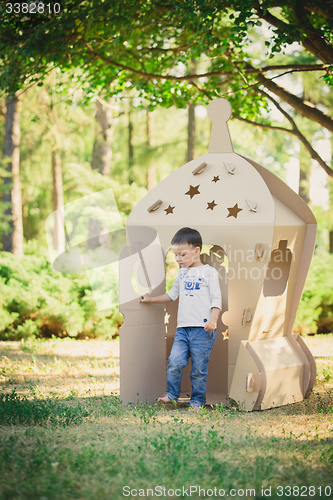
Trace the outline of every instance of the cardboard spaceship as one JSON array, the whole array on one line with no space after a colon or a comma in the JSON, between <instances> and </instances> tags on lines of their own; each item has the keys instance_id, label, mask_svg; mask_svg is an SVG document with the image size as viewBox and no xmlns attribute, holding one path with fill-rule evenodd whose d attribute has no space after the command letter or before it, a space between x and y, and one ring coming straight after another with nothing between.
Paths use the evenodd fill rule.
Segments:
<instances>
[{"instance_id":1,"label":"cardboard spaceship","mask_svg":"<svg viewBox=\"0 0 333 500\"><path fill-rule=\"evenodd\" d=\"M166 368L176 329L178 300L164 305L140 303L140 295L147 291L154 295L165 294L165 257L169 251L171 238L182 227L193 227L201 233L204 245L209 245L209 253L201 253L202 262L216 268L219 273L223 304L217 327L217 336L208 367L207 390L207 404L226 403L229 398L236 401L241 410L265 409L300 401L309 396L315 382L316 368L314 358L300 336L291 332L313 253L316 235L316 220L306 203L278 177L257 163L234 152L227 124L233 110L227 100L217 99L208 104L208 114L212 127L208 153L183 165L161 182L138 203L128 218L127 225L128 247L120 260L119 301L124 323L120 330L120 398L125 403L141 401L152 405L166 390ZM186 399L191 392L189 363L183 370L181 397Z\"/></svg>"}]
</instances>

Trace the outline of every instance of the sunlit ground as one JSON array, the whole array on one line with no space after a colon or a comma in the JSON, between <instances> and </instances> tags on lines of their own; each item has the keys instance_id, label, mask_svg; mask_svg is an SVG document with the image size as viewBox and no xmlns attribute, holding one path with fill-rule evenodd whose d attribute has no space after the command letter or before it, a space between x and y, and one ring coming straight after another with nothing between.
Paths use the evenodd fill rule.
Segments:
<instances>
[{"instance_id":1,"label":"sunlit ground","mask_svg":"<svg viewBox=\"0 0 333 500\"><path fill-rule=\"evenodd\" d=\"M315 388L310 398L302 402L268 410L246 413L221 407L208 408L197 414L190 414L186 408L165 408L155 405L124 408L119 402L119 341L87 341L61 340L0 343L0 378L3 394L12 394L12 399L0 401L0 499L68 500L77 499L107 500L124 498L123 489L126 485L133 489L154 488L159 485L172 489L199 485L203 488L237 489L238 493L233 498L263 498L260 489L272 487L270 498L291 498L287 491L277 487L302 486L305 498L328 498L333 490L332 471L333 461L333 334L304 338L316 358L318 375ZM196 492L190 498L204 498ZM246 492L246 488L254 488L256 493ZM177 494L169 494L164 498L176 498Z\"/></svg>"},{"instance_id":2,"label":"sunlit ground","mask_svg":"<svg viewBox=\"0 0 333 500\"><path fill-rule=\"evenodd\" d=\"M119 339L111 341L58 339L48 340L32 340L17 342L0 342L0 384L8 389L15 386L19 392L28 394L32 390L43 396L52 396L66 397L70 395L82 398L92 394L96 395L119 394ZM320 367L326 364L333 355L333 334L303 337L305 341L316 359L317 367L320 373Z\"/></svg>"},{"instance_id":3,"label":"sunlit ground","mask_svg":"<svg viewBox=\"0 0 333 500\"><path fill-rule=\"evenodd\" d=\"M5 342L0 342L0 384L15 387L22 393L29 393L32 389L42 396L53 396L66 397L70 395L77 397L85 397L92 394L97 395L106 395L112 392L119 393L119 344L118 340L111 341L58 339L47 341Z\"/></svg>"}]
</instances>

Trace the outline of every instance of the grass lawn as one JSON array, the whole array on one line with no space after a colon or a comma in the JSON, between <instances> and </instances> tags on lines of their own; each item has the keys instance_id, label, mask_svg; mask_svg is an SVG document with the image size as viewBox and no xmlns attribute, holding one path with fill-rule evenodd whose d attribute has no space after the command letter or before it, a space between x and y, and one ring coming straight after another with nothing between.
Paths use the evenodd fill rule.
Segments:
<instances>
[{"instance_id":1,"label":"grass lawn","mask_svg":"<svg viewBox=\"0 0 333 500\"><path fill-rule=\"evenodd\" d=\"M0 381L2 389L0 403L0 499L65 500L114 500L126 498L227 498L245 499L274 498L333 498L333 335L305 338L316 359L318 372L316 385L310 400L269 410L247 413L222 407L208 408L196 414L189 414L186 408L170 409L158 407L135 406L123 408L119 401L119 354L117 341L80 341L55 339L48 341L0 342Z\"/></svg>"}]
</instances>

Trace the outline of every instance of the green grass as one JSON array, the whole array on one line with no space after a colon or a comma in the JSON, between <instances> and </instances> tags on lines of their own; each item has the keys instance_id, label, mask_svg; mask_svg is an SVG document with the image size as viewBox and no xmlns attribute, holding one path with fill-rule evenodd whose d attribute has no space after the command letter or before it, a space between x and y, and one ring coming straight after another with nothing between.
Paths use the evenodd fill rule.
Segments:
<instances>
[{"instance_id":1,"label":"green grass","mask_svg":"<svg viewBox=\"0 0 333 500\"><path fill-rule=\"evenodd\" d=\"M140 497L169 498L214 498L214 491L231 495L235 491L233 498L330 498L325 493L325 486L333 487L332 475L333 465L333 398L332 357L317 359L318 375L315 389L309 400L265 411L244 413L218 405L194 414L188 413L186 408L167 409L159 406L133 405L124 408L119 401L118 354L116 342L78 341L37 342L28 345L7 342L0 345L2 386L0 401L0 499L17 500L25 499L40 500L114 500ZM262 488L267 491L271 486L271 496L263 496ZM290 495L287 486L294 487L294 495Z\"/></svg>"},{"instance_id":2,"label":"green grass","mask_svg":"<svg viewBox=\"0 0 333 500\"><path fill-rule=\"evenodd\" d=\"M56 425L68 425L74 423L81 423L83 418L90 414L79 405L71 406L70 407L58 401L58 398L39 399L35 397L31 401L25 396L19 396L14 388L11 393L0 393L0 419L1 425L29 425L34 424L45 425L49 424Z\"/></svg>"}]
</instances>

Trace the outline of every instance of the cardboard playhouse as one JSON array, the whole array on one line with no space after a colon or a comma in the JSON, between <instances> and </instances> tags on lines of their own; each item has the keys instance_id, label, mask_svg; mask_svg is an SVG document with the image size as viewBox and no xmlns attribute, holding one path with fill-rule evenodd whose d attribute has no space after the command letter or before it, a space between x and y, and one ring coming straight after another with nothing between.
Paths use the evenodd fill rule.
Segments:
<instances>
[{"instance_id":1,"label":"cardboard playhouse","mask_svg":"<svg viewBox=\"0 0 333 500\"><path fill-rule=\"evenodd\" d=\"M183 165L161 182L140 201L129 216L126 228L129 246L119 263L120 269L119 293L120 309L124 316L124 323L120 330L120 397L124 404L141 401L152 405L166 390L166 369L175 333L178 301L161 304L140 304L140 295L147 291L154 295L165 293L165 258L169 250L172 237L182 227L192 227L200 232L208 253L201 253L201 261L216 268L219 273L223 304L217 327L217 336L208 367L207 390L207 404L226 403L229 398L236 401L241 409L247 411L269 408L299 401L309 397L315 381L316 369L314 358L300 336L291 332L313 253L316 235L316 220L306 203L278 177L257 163L234 152L227 125L232 111L230 104L224 99L216 99L208 105L208 114L212 127L208 153ZM185 401L191 393L190 363L184 368L181 389L181 400Z\"/></svg>"}]
</instances>

